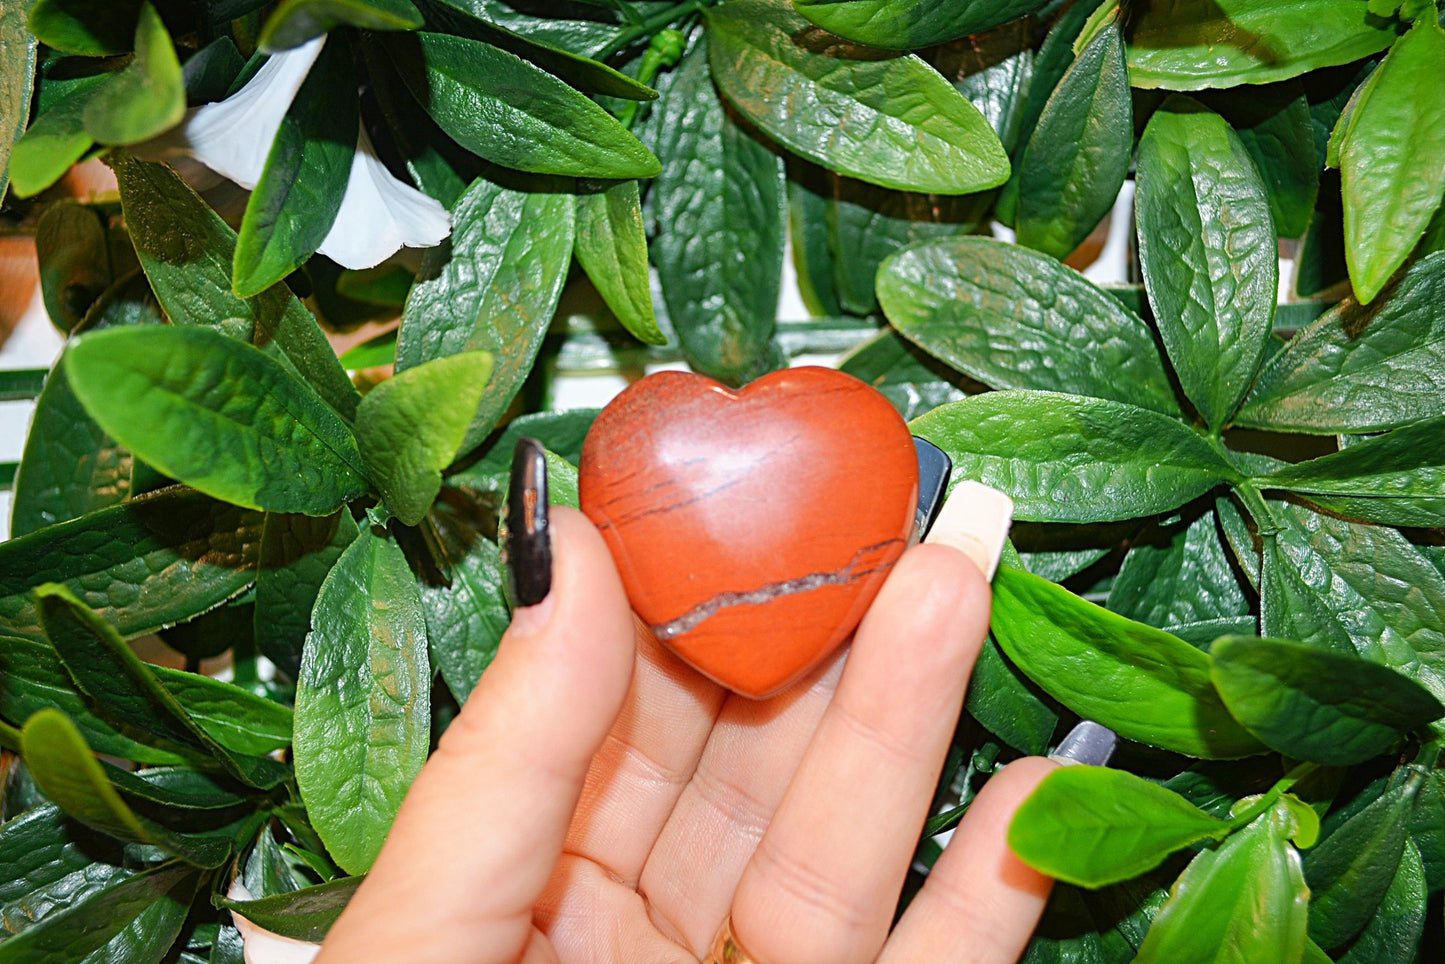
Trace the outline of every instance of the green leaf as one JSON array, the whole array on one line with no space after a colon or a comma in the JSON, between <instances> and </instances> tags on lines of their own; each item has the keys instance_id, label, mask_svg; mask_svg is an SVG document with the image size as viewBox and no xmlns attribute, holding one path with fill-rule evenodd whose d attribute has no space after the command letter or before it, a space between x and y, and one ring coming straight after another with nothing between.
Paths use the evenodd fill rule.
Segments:
<instances>
[{"instance_id":1,"label":"green leaf","mask_svg":"<svg viewBox=\"0 0 1445 964\"><path fill-rule=\"evenodd\" d=\"M1213 683L1233 716L1269 747L1289 757L1333 766L1352 766L1385 752L1408 732L1445 715L1445 705L1417 683L1387 667L1356 656L1323 651L1319 647L1280 640L1224 636L1210 647Z\"/></svg>"},{"instance_id":2,"label":"green leaf","mask_svg":"<svg viewBox=\"0 0 1445 964\"><path fill-rule=\"evenodd\" d=\"M288 50L342 26L381 31L408 31L420 28L424 22L421 14L410 0L285 0L267 20L258 41L258 46L267 53Z\"/></svg>"},{"instance_id":3,"label":"green leaf","mask_svg":"<svg viewBox=\"0 0 1445 964\"><path fill-rule=\"evenodd\" d=\"M1140 540L1130 548L1108 594L1108 609L1127 617L1180 634L1182 626L1234 617L1250 618L1250 606L1216 529L1215 514L1207 512L1187 525L1162 529L1162 543Z\"/></svg>"},{"instance_id":4,"label":"green leaf","mask_svg":"<svg viewBox=\"0 0 1445 964\"><path fill-rule=\"evenodd\" d=\"M1227 119L1256 165L1267 190L1272 215L1278 235L1285 238L1297 238L1304 234L1314 207L1323 153L1316 154L1310 102L1301 81L1295 80L1273 85L1253 86L1246 98L1220 94L1199 97L1204 104Z\"/></svg>"},{"instance_id":5,"label":"green leaf","mask_svg":"<svg viewBox=\"0 0 1445 964\"><path fill-rule=\"evenodd\" d=\"M1312 894L1309 919L1309 936L1327 950L1337 948L1360 931L1371 918L1395 878L1408 836L1408 827L1417 785L1408 779L1397 783L1371 804L1361 810L1312 849L1305 863L1305 872Z\"/></svg>"},{"instance_id":6,"label":"green leaf","mask_svg":"<svg viewBox=\"0 0 1445 964\"><path fill-rule=\"evenodd\" d=\"M1137 202L1140 260L1154 316L1184 391L1212 429L1221 427L1235 410L1257 372L1270 335L1278 287L1277 242L1265 188L1241 140L1221 117L1184 98L1173 98L1154 113L1139 146Z\"/></svg>"},{"instance_id":7,"label":"green leaf","mask_svg":"<svg viewBox=\"0 0 1445 964\"><path fill-rule=\"evenodd\" d=\"M102 428L152 466L211 495L247 507L324 516L367 490L366 475L349 426L302 382L261 351L205 328L145 326L89 333L73 343L63 362L81 401Z\"/></svg>"},{"instance_id":8,"label":"green leaf","mask_svg":"<svg viewBox=\"0 0 1445 964\"><path fill-rule=\"evenodd\" d=\"M1388 47L1396 38L1395 24L1370 15L1365 4L1320 0L1148 0L1131 9L1126 36L1131 82L1135 87L1186 90L1273 82L1288 79L1322 67L1350 63Z\"/></svg>"},{"instance_id":9,"label":"green leaf","mask_svg":"<svg viewBox=\"0 0 1445 964\"><path fill-rule=\"evenodd\" d=\"M1386 293L1366 307L1348 299L1296 333L1287 346L1267 361L1235 420L1239 425L1277 430L1318 433L1369 432L1401 427L1423 418L1445 414L1445 311L1437 310L1445 300L1445 254L1432 254L1412 264Z\"/></svg>"},{"instance_id":10,"label":"green leaf","mask_svg":"<svg viewBox=\"0 0 1445 964\"><path fill-rule=\"evenodd\" d=\"M375 387L364 397L357 413L357 439L363 461L388 507L406 526L419 524L441 488L441 471L457 456L484 392L492 367L492 355L480 350L441 357L405 370Z\"/></svg>"},{"instance_id":11,"label":"green leaf","mask_svg":"<svg viewBox=\"0 0 1445 964\"><path fill-rule=\"evenodd\" d=\"M0 833L0 943L49 916L82 902L111 883L130 875L124 867L123 843L92 830L68 816L54 804L44 803L6 822Z\"/></svg>"},{"instance_id":12,"label":"green leaf","mask_svg":"<svg viewBox=\"0 0 1445 964\"><path fill-rule=\"evenodd\" d=\"M1345 251L1349 274L1359 301L1371 303L1416 246L1445 194L1445 169L1429 159L1445 154L1445 104L1439 98L1420 95L1422 89L1445 72L1445 35L1434 17L1423 17L1393 47L1356 95L1339 156L1344 198Z\"/></svg>"},{"instance_id":13,"label":"green leaf","mask_svg":"<svg viewBox=\"0 0 1445 964\"><path fill-rule=\"evenodd\" d=\"M1131 95L1120 30L1111 26L1091 40L1062 78L1045 105L1020 160L1016 226L1018 242L1062 260L1079 246L1111 209L1127 174L1133 150L1133 121Z\"/></svg>"},{"instance_id":14,"label":"green leaf","mask_svg":"<svg viewBox=\"0 0 1445 964\"><path fill-rule=\"evenodd\" d=\"M1422 859L1429 890L1433 892L1445 887L1445 770L1435 769L1427 774L1416 800L1410 827L1411 839L1418 848Z\"/></svg>"},{"instance_id":15,"label":"green leaf","mask_svg":"<svg viewBox=\"0 0 1445 964\"><path fill-rule=\"evenodd\" d=\"M1135 960L1141 964L1225 964L1232 962L1271 962L1275 964L1298 964L1302 960L1307 923L1312 921L1309 889L1305 884L1299 855L1288 840L1294 828L1294 816L1281 803L1226 840L1217 849L1201 851L1192 861L1170 890L1170 895L1153 922Z\"/></svg>"},{"instance_id":16,"label":"green leaf","mask_svg":"<svg viewBox=\"0 0 1445 964\"><path fill-rule=\"evenodd\" d=\"M342 35L327 40L282 119L258 182L248 200L236 243L231 288L239 298L257 296L301 266L324 242L336 220L349 180L357 145L359 107L350 48Z\"/></svg>"},{"instance_id":17,"label":"green leaf","mask_svg":"<svg viewBox=\"0 0 1445 964\"><path fill-rule=\"evenodd\" d=\"M661 346L667 339L657 325L651 296L646 237L644 232L638 183L633 179L611 183L601 189L579 193L576 198L577 212L576 257L608 307L627 330L644 343Z\"/></svg>"},{"instance_id":18,"label":"green leaf","mask_svg":"<svg viewBox=\"0 0 1445 964\"><path fill-rule=\"evenodd\" d=\"M1108 612L1037 576L1003 566L994 579L993 633L1006 655L1035 683L1081 717L1096 720L1125 738L1205 759L1231 759L1263 752L1264 747L1229 715L1210 681L1210 660L1203 652L1172 635Z\"/></svg>"},{"instance_id":19,"label":"green leaf","mask_svg":"<svg viewBox=\"0 0 1445 964\"><path fill-rule=\"evenodd\" d=\"M114 882L83 901L53 915L0 945L0 964L109 964L113 961L149 962L158 960L172 944L185 921L198 882L195 869L180 861L169 861Z\"/></svg>"},{"instance_id":20,"label":"green leaf","mask_svg":"<svg viewBox=\"0 0 1445 964\"><path fill-rule=\"evenodd\" d=\"M960 39L940 48L933 61L940 73L983 114L997 133L1006 153L1017 148L1035 57L1032 19L1020 19L997 29Z\"/></svg>"},{"instance_id":21,"label":"green leaf","mask_svg":"<svg viewBox=\"0 0 1445 964\"><path fill-rule=\"evenodd\" d=\"M89 307L113 282L107 225L97 210L66 199L45 208L36 227L35 248L40 268L41 289L47 313L56 327L68 332L80 322Z\"/></svg>"},{"instance_id":22,"label":"green leaf","mask_svg":"<svg viewBox=\"0 0 1445 964\"><path fill-rule=\"evenodd\" d=\"M850 3L839 0L794 0L797 12L824 29L858 43L887 49L912 50L954 40L1021 17L1047 5L1047 0L896 0L856 0Z\"/></svg>"},{"instance_id":23,"label":"green leaf","mask_svg":"<svg viewBox=\"0 0 1445 964\"><path fill-rule=\"evenodd\" d=\"M1344 964L1409 964L1418 959L1419 942L1424 931L1427 912L1428 887L1419 849L1407 838L1398 868L1375 913L1359 936L1340 960Z\"/></svg>"},{"instance_id":24,"label":"green leaf","mask_svg":"<svg viewBox=\"0 0 1445 964\"><path fill-rule=\"evenodd\" d=\"M145 496L0 544L0 631L38 640L44 640L31 590L45 582L62 582L125 636L141 635L188 619L240 593L253 582L263 516L177 487Z\"/></svg>"},{"instance_id":25,"label":"green leaf","mask_svg":"<svg viewBox=\"0 0 1445 964\"><path fill-rule=\"evenodd\" d=\"M993 637L988 637L985 642L971 675L964 708L976 721L1007 744L1023 753L1038 755L1045 753L1057 725L1058 714L1005 658Z\"/></svg>"},{"instance_id":26,"label":"green leaf","mask_svg":"<svg viewBox=\"0 0 1445 964\"><path fill-rule=\"evenodd\" d=\"M166 314L175 325L213 328L241 341L251 342L308 382L333 409L347 419L353 418L360 398L311 313L281 284L251 298L237 298L231 291L232 265L237 235L178 175L163 165L142 163L119 151L110 157L120 186L123 213L138 257Z\"/></svg>"},{"instance_id":27,"label":"green leaf","mask_svg":"<svg viewBox=\"0 0 1445 964\"><path fill-rule=\"evenodd\" d=\"M159 683L212 740L233 753L254 756L263 756L286 747L291 742L293 715L290 708L236 685L202 675L161 666L149 666Z\"/></svg>"},{"instance_id":28,"label":"green leaf","mask_svg":"<svg viewBox=\"0 0 1445 964\"><path fill-rule=\"evenodd\" d=\"M294 749L297 782L312 823L339 866L351 873L365 873L377 856L403 797L427 757L430 727L429 666L425 623L417 583L400 548L389 538L368 528L349 546L321 587L297 685Z\"/></svg>"},{"instance_id":29,"label":"green leaf","mask_svg":"<svg viewBox=\"0 0 1445 964\"><path fill-rule=\"evenodd\" d=\"M1008 829L1008 841L1015 854L1033 867L1060 880L1093 888L1133 878L1155 867L1170 854L1192 844L1221 839L1232 829L1230 823L1207 814L1171 790L1124 771L1098 766L1068 766L1052 771L1017 809Z\"/></svg>"},{"instance_id":30,"label":"green leaf","mask_svg":"<svg viewBox=\"0 0 1445 964\"><path fill-rule=\"evenodd\" d=\"M178 123L184 115L186 103L181 68L167 28L150 3L142 3L136 31L134 59L111 77L88 99L83 112L84 129L93 139L104 144L132 144L152 138Z\"/></svg>"},{"instance_id":31,"label":"green leaf","mask_svg":"<svg viewBox=\"0 0 1445 964\"><path fill-rule=\"evenodd\" d=\"M1445 415L1438 415L1365 440L1335 453L1286 467L1260 479L1260 485L1318 496L1344 496L1346 500L1313 499L1351 516L1385 524L1403 526L1445 526Z\"/></svg>"},{"instance_id":32,"label":"green leaf","mask_svg":"<svg viewBox=\"0 0 1445 964\"><path fill-rule=\"evenodd\" d=\"M105 85L111 74L98 73L75 83L64 98L51 105L41 103L39 115L15 144L9 158L10 191L17 197L23 198L32 196L51 186L68 172L72 165L79 161L95 142L85 129L83 118L87 105L99 89Z\"/></svg>"},{"instance_id":33,"label":"green leaf","mask_svg":"<svg viewBox=\"0 0 1445 964\"><path fill-rule=\"evenodd\" d=\"M1165 415L1118 402L1046 392L1003 391L986 393L942 406L910 423L912 431L942 448L953 459L954 477L976 479L1003 491L1014 499L1017 519L1080 523L1129 519L1174 509L1234 476L1235 472L1197 433Z\"/></svg>"},{"instance_id":34,"label":"green leaf","mask_svg":"<svg viewBox=\"0 0 1445 964\"><path fill-rule=\"evenodd\" d=\"M911 420L948 402L961 400L967 395L960 385L966 380L904 339L893 327L884 329L843 356L838 365L839 369L869 383L892 402L906 420Z\"/></svg>"},{"instance_id":35,"label":"green leaf","mask_svg":"<svg viewBox=\"0 0 1445 964\"><path fill-rule=\"evenodd\" d=\"M713 77L724 97L768 135L795 152L840 173L887 187L937 194L964 194L1002 185L1009 175L1008 161L997 136L981 113L915 55L892 55L853 45L813 28L787 5L766 0L738 0L706 11Z\"/></svg>"},{"instance_id":36,"label":"green leaf","mask_svg":"<svg viewBox=\"0 0 1445 964\"><path fill-rule=\"evenodd\" d=\"M792 242L794 268L798 279L799 295L812 315L838 315L842 313L837 284L837 254L830 241L827 218L833 204L830 194L834 181L831 173L801 160L793 160L786 164L787 175L788 235ZM671 100L670 96L664 102L664 107Z\"/></svg>"},{"instance_id":37,"label":"green leaf","mask_svg":"<svg viewBox=\"0 0 1445 964\"><path fill-rule=\"evenodd\" d=\"M358 876L342 878L292 892L249 901L237 901L218 895L212 900L216 906L234 911L256 925L281 936L303 941L320 942L340 915L364 878Z\"/></svg>"},{"instance_id":38,"label":"green leaf","mask_svg":"<svg viewBox=\"0 0 1445 964\"><path fill-rule=\"evenodd\" d=\"M497 544L475 532L468 541L450 540L445 550L451 573L451 585L421 584L421 594L431 658L458 704L464 704L494 656L511 617L504 587L504 572Z\"/></svg>"},{"instance_id":39,"label":"green leaf","mask_svg":"<svg viewBox=\"0 0 1445 964\"><path fill-rule=\"evenodd\" d=\"M346 547L354 540L359 531L348 510L344 508L331 516L318 518L297 514L270 513L266 515L260 543L257 577L254 635L258 649L292 680L298 678L305 637L311 628L311 615L321 584Z\"/></svg>"},{"instance_id":40,"label":"green leaf","mask_svg":"<svg viewBox=\"0 0 1445 964\"><path fill-rule=\"evenodd\" d=\"M959 237L919 244L895 255L882 264L877 283L879 301L893 326L911 341L950 366L996 388L1052 391L1105 398L1175 415L1180 413L1155 333L1140 318L1121 307L1117 301L1053 259L1004 242L978 237ZM1078 349L1084 341L1091 346L1086 352Z\"/></svg>"},{"instance_id":41,"label":"green leaf","mask_svg":"<svg viewBox=\"0 0 1445 964\"><path fill-rule=\"evenodd\" d=\"M657 150L666 163L654 186L652 200L658 223L664 227L653 248L663 299L689 362L700 372L736 385L783 365L781 353L772 342L780 288L784 240L784 166L781 158L728 117L708 74L708 48L700 42L676 70L667 97L656 110Z\"/></svg>"},{"instance_id":42,"label":"green leaf","mask_svg":"<svg viewBox=\"0 0 1445 964\"><path fill-rule=\"evenodd\" d=\"M611 115L581 93L540 68L490 44L450 35L422 32L393 40L387 48L409 90L438 125L467 150L506 167L537 173L619 179L656 176L660 168L656 158Z\"/></svg>"},{"instance_id":43,"label":"green leaf","mask_svg":"<svg viewBox=\"0 0 1445 964\"><path fill-rule=\"evenodd\" d=\"M223 810L245 804L248 799L235 789L236 785L219 777L186 767L165 767L131 771L103 762L102 767L108 780L123 796L172 810Z\"/></svg>"},{"instance_id":44,"label":"green leaf","mask_svg":"<svg viewBox=\"0 0 1445 964\"><path fill-rule=\"evenodd\" d=\"M600 409L570 409L558 411L528 413L511 420L495 438L489 441L482 457L448 477L449 484L495 495L499 504L508 484L511 462L517 440L523 436L538 439L547 450L575 463L580 460L580 454L587 433Z\"/></svg>"},{"instance_id":45,"label":"green leaf","mask_svg":"<svg viewBox=\"0 0 1445 964\"><path fill-rule=\"evenodd\" d=\"M141 4L139 0L35 0L29 6L28 24L30 30L39 41L58 51L87 56L100 56L125 53L130 50Z\"/></svg>"},{"instance_id":46,"label":"green leaf","mask_svg":"<svg viewBox=\"0 0 1445 964\"><path fill-rule=\"evenodd\" d=\"M10 119L0 131L0 197L4 196L9 180L9 171L13 147L23 134L30 111L36 59L37 38L28 30L25 5L17 0L11 0L0 6L0 116Z\"/></svg>"},{"instance_id":47,"label":"green leaf","mask_svg":"<svg viewBox=\"0 0 1445 964\"><path fill-rule=\"evenodd\" d=\"M449 249L445 246L426 256L421 273L408 298L398 339L396 366L400 372L428 361L464 352L482 350L492 353L495 365L462 447L472 449L491 431L529 374L555 310L570 263L574 236L574 203L569 195L508 189L481 178L470 187L453 210L453 231Z\"/></svg>"}]
</instances>

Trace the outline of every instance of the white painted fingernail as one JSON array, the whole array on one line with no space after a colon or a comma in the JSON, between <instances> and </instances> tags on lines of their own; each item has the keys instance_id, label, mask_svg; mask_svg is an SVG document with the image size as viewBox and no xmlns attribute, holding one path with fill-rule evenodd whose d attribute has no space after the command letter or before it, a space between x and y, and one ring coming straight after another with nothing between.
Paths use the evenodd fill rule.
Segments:
<instances>
[{"instance_id":1,"label":"white painted fingernail","mask_svg":"<svg viewBox=\"0 0 1445 964\"><path fill-rule=\"evenodd\" d=\"M956 485L946 500L924 542L949 545L964 552L991 581L996 570L1011 524L1013 500L1000 491L973 480L963 480Z\"/></svg>"},{"instance_id":2,"label":"white painted fingernail","mask_svg":"<svg viewBox=\"0 0 1445 964\"><path fill-rule=\"evenodd\" d=\"M1107 765L1117 745L1117 736L1113 731L1094 721L1085 720L1076 725L1048 757L1063 765L1087 765L1102 766Z\"/></svg>"}]
</instances>

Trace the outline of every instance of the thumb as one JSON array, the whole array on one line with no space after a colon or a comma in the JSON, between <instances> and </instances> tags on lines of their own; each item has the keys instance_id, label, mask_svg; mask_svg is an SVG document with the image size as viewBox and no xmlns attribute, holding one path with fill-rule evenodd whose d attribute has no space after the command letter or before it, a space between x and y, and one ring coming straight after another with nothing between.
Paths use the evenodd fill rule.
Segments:
<instances>
[{"instance_id":1,"label":"thumb","mask_svg":"<svg viewBox=\"0 0 1445 964\"><path fill-rule=\"evenodd\" d=\"M621 581L602 538L579 511L556 506L538 529L551 529L552 588L540 603L517 610L495 658L412 787L372 871L328 937L322 961L515 961L533 940L532 910L557 861L591 760L618 714L629 686L634 659L634 626Z\"/></svg>"}]
</instances>

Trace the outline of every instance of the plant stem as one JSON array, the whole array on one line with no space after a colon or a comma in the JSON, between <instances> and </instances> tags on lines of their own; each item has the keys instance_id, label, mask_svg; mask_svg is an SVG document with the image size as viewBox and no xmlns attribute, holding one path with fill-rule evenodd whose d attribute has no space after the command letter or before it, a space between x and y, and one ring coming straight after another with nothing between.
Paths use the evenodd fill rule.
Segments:
<instances>
[{"instance_id":1,"label":"plant stem","mask_svg":"<svg viewBox=\"0 0 1445 964\"><path fill-rule=\"evenodd\" d=\"M719 0L683 0L685 1L658 13L625 30L610 44L596 55L593 59L604 62L641 39L649 37L654 33L689 15L715 4Z\"/></svg>"}]
</instances>

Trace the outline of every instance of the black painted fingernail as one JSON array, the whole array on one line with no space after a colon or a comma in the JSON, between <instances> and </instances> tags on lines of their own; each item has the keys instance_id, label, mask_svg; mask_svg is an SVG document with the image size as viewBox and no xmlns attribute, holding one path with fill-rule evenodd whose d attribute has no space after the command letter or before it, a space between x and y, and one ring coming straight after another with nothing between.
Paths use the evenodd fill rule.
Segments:
<instances>
[{"instance_id":1,"label":"black painted fingernail","mask_svg":"<svg viewBox=\"0 0 1445 964\"><path fill-rule=\"evenodd\" d=\"M914 541L922 541L931 527L943 502L943 498L951 472L951 460L946 453L926 440L915 436L914 440L919 469L919 493L914 532Z\"/></svg>"},{"instance_id":2,"label":"black painted fingernail","mask_svg":"<svg viewBox=\"0 0 1445 964\"><path fill-rule=\"evenodd\" d=\"M1067 765L1078 764L1100 766L1107 765L1117 745L1117 735L1110 729L1094 721L1085 720L1076 725L1063 739L1049 757L1057 762Z\"/></svg>"},{"instance_id":3,"label":"black painted fingernail","mask_svg":"<svg viewBox=\"0 0 1445 964\"><path fill-rule=\"evenodd\" d=\"M509 589L514 607L527 607L541 602L550 591L552 578L552 557L548 520L549 507L545 450L536 439L522 437L517 441L512 462L508 498L506 543L504 549L504 561L507 567Z\"/></svg>"}]
</instances>

